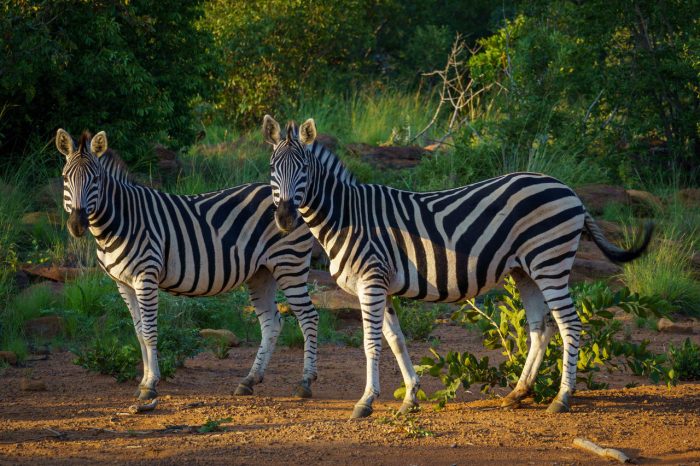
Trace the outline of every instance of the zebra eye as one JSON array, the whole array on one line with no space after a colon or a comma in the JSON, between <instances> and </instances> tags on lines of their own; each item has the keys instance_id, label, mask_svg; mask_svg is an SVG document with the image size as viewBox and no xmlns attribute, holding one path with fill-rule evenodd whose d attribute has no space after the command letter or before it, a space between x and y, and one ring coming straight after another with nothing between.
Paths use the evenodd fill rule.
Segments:
<instances>
[{"instance_id":1,"label":"zebra eye","mask_svg":"<svg viewBox=\"0 0 700 466\"><path fill-rule=\"evenodd\" d=\"M63 174L63 178L62 176L64 183L66 183L68 182L68 176L64 175Z\"/></svg>"}]
</instances>

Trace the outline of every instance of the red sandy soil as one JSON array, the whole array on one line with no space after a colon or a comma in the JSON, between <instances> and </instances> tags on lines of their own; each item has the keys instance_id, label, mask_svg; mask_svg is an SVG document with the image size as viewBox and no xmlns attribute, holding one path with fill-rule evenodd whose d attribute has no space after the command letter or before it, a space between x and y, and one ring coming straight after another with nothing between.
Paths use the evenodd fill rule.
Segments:
<instances>
[{"instance_id":1,"label":"red sandy soil","mask_svg":"<svg viewBox=\"0 0 700 466\"><path fill-rule=\"evenodd\" d=\"M685 384L669 389L664 386L641 385L634 388L623 388L632 381L642 385L648 381L619 373L607 378L612 389L597 391L578 390L573 400L571 414L548 415L545 406L527 402L518 410L501 410L498 398L490 398L474 389L438 412L430 402L413 416L414 433L431 436L408 435L408 421L392 420L391 411L401 405L390 396L402 379L388 348L382 353L381 376L383 392L371 419L349 420L352 407L364 389L365 363L362 349L322 344L319 354L319 379L313 386L313 400L299 400L289 396L301 374L302 350L293 348L277 348L264 383L255 387L254 397L236 397L231 394L254 358L255 347L233 348L228 359L219 360L207 352L187 362L174 378L160 383L160 403L154 412L132 415L122 415L132 403L136 382L119 384L113 378L91 373L71 363L72 355L66 352L53 353L45 360L28 362L25 368L7 368L0 376L0 464L148 463L159 464L296 464L307 463L436 465L502 463L525 464L600 464L608 461L571 446L575 437L584 437L605 447L619 448L639 463L678 464L700 464L700 384ZM439 350L468 350L483 354L478 335L450 325L440 325L435 333L441 339ZM668 336L644 330L636 332L655 339L653 346L664 347L670 339L677 343L686 336ZM20 379L26 377L44 382L48 390L35 392L20 390ZM229 417L218 432L200 433L190 427ZM428 343L408 343L414 363L428 353ZM437 380L426 377L422 385L429 391L439 388Z\"/></svg>"}]
</instances>

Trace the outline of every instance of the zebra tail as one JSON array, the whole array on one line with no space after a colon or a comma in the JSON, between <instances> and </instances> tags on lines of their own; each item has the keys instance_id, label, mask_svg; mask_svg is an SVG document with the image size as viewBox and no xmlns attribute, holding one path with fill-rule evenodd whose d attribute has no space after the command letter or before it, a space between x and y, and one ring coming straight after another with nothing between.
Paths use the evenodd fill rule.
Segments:
<instances>
[{"instance_id":1,"label":"zebra tail","mask_svg":"<svg viewBox=\"0 0 700 466\"><path fill-rule=\"evenodd\" d=\"M654 222L647 222L644 227L644 234L641 243L627 250L620 248L609 241L604 234L591 215L586 212L584 224L586 229L591 235L595 243L607 258L613 262L618 263L622 263L631 261L642 255L650 242L654 228Z\"/></svg>"}]
</instances>

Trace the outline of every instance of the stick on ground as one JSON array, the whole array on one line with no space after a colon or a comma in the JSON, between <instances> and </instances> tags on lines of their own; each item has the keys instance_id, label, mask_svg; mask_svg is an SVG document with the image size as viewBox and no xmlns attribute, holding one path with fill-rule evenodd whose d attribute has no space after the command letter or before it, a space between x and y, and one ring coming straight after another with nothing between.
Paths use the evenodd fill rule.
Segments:
<instances>
[{"instance_id":1,"label":"stick on ground","mask_svg":"<svg viewBox=\"0 0 700 466\"><path fill-rule=\"evenodd\" d=\"M602 457L616 460L623 463L632 463L631 459L625 455L622 451L610 448L603 448L588 440L581 438L575 438L573 442L574 446L581 449L595 454Z\"/></svg>"}]
</instances>

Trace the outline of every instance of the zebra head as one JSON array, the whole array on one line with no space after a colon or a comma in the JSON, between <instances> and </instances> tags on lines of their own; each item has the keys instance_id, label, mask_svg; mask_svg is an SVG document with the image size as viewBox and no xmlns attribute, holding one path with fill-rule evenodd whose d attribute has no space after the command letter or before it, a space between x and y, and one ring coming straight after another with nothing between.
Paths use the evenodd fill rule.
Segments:
<instances>
[{"instance_id":1,"label":"zebra head","mask_svg":"<svg viewBox=\"0 0 700 466\"><path fill-rule=\"evenodd\" d=\"M56 144L58 151L66 157L66 162L62 171L64 188L63 193L63 207L70 214L67 224L70 234L75 237L83 236L89 225L88 217L95 212L99 198L103 169L98 159L107 151L107 138L104 131L100 132L93 137L87 132L83 133L77 146L71 136L64 129L58 129L56 136Z\"/></svg>"},{"instance_id":2,"label":"zebra head","mask_svg":"<svg viewBox=\"0 0 700 466\"><path fill-rule=\"evenodd\" d=\"M309 119L298 128L293 122L288 123L286 130L286 139L281 139L280 125L270 116L266 115L263 121L263 134L265 141L273 145L273 151L270 162L272 195L275 208L275 220L278 228L284 232L289 232L295 227L298 216L297 210L304 201L306 197L309 161L311 156L307 146L313 143L316 137L316 127L313 119Z\"/></svg>"}]
</instances>

